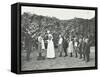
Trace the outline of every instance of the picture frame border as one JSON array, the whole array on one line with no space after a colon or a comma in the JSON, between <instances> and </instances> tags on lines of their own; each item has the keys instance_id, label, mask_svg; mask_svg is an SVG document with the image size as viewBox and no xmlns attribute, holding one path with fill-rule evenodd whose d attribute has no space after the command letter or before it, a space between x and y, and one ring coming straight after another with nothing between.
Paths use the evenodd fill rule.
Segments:
<instances>
[{"instance_id":1,"label":"picture frame border","mask_svg":"<svg viewBox=\"0 0 100 77\"><path fill-rule=\"evenodd\" d=\"M16 51L17 49L16 55L17 53L16 60L17 65L16 68L16 73L19 74L35 73L40 73L55 72L60 72L69 71L73 71L88 70L94 70L98 68L98 23L97 25L98 21L98 17L97 19L98 15L98 8L96 7L90 7L80 6L76 6L62 5L57 5L47 4L43 4L29 3L21 3L20 2L18 3L12 4L17 6L17 12L16 10L17 14L16 13L17 17L15 21L17 22L17 31L16 29L17 33L17 36L14 37L18 39L16 39L17 44L17 48ZM79 67L67 68L53 69L49 69L35 70L28 70L22 71L21 68L21 8L22 6L33 7L37 7L52 8L58 8L62 9L60 8L65 9L74 9L78 10L76 9L87 10L94 10L95 12L95 66L93 67ZM12 71L13 73L13 70Z\"/></svg>"}]
</instances>

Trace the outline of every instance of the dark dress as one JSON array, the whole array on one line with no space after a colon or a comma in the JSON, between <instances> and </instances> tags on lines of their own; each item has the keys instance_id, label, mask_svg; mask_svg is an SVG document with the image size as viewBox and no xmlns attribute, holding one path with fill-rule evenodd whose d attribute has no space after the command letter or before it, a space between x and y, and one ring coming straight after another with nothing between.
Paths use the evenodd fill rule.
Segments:
<instances>
[{"instance_id":1,"label":"dark dress","mask_svg":"<svg viewBox=\"0 0 100 77\"><path fill-rule=\"evenodd\" d=\"M44 39L45 43L45 47L47 50L48 43L45 41L48 40L48 35L45 35Z\"/></svg>"},{"instance_id":2,"label":"dark dress","mask_svg":"<svg viewBox=\"0 0 100 77\"><path fill-rule=\"evenodd\" d=\"M69 55L67 53L68 44L67 40L63 38L63 44L62 42L63 46L63 47L65 55L65 56Z\"/></svg>"}]
</instances>

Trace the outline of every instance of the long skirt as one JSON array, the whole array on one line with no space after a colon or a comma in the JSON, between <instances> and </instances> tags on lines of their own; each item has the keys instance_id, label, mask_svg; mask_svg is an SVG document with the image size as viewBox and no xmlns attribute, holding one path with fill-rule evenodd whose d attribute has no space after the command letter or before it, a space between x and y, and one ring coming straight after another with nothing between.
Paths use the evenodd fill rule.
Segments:
<instances>
[{"instance_id":1,"label":"long skirt","mask_svg":"<svg viewBox=\"0 0 100 77\"><path fill-rule=\"evenodd\" d=\"M73 53L74 50L72 42L69 42L68 53Z\"/></svg>"},{"instance_id":2,"label":"long skirt","mask_svg":"<svg viewBox=\"0 0 100 77\"><path fill-rule=\"evenodd\" d=\"M47 52L47 58L55 58L55 55L54 44L52 40L50 40L48 41Z\"/></svg>"}]
</instances>

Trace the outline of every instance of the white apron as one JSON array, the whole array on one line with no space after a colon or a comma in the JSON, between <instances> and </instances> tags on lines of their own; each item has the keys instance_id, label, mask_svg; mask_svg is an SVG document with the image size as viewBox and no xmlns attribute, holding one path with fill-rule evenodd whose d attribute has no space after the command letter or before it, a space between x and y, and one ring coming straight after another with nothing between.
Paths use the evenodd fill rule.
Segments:
<instances>
[{"instance_id":1,"label":"white apron","mask_svg":"<svg viewBox=\"0 0 100 77\"><path fill-rule=\"evenodd\" d=\"M55 58L55 55L54 44L52 40L53 39L49 40L48 40L47 53L47 58ZM53 36L51 34L49 36ZM53 38L54 37L52 37L52 38Z\"/></svg>"}]
</instances>

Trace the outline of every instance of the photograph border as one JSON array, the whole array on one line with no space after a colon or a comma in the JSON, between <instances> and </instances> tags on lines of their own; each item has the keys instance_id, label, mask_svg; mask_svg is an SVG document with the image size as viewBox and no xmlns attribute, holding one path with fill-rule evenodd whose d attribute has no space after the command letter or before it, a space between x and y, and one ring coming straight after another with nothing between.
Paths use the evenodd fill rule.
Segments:
<instances>
[{"instance_id":1,"label":"photograph border","mask_svg":"<svg viewBox=\"0 0 100 77\"><path fill-rule=\"evenodd\" d=\"M98 67L98 52L97 47L98 49L98 42L97 44L98 40L98 38L97 40L98 36L97 32L98 34L98 29L97 25L98 21L97 23L98 19L97 21L98 17L97 19L98 13L97 15L98 11L98 8L96 7L91 7L77 6L72 6L62 5L58 5L44 4L29 3L17 3L18 7L17 8L18 13L17 14L18 19L17 20L17 50L18 48L17 55L17 64L18 68L17 66L18 70L19 75L20 74L35 73L41 73L50 72L54 72L69 71L75 71L84 70L88 70L97 69ZM33 7L38 7L53 8L58 8L62 9L60 8L65 9L75 9L90 10L94 10L95 12L95 66L93 67L81 67L67 68L53 69L49 69L35 70L28 70L22 71L21 68L21 8L22 6Z\"/></svg>"}]
</instances>

